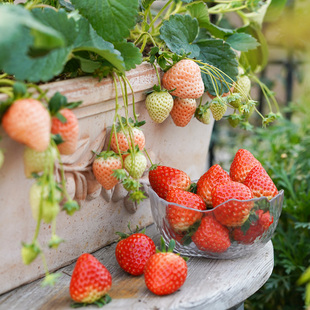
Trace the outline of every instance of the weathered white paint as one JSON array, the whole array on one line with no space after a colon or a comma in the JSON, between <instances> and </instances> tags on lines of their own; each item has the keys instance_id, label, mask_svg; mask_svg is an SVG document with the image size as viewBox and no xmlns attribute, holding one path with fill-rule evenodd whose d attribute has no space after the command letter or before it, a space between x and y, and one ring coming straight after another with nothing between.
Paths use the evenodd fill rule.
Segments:
<instances>
[{"instance_id":1,"label":"weathered white paint","mask_svg":"<svg viewBox=\"0 0 310 310\"><path fill-rule=\"evenodd\" d=\"M32 218L28 198L28 193L33 181L25 178L23 172L23 161L22 157L24 146L10 139L0 127L0 134L3 138L0 143L0 147L5 149L5 160L4 165L0 171L0 207L1 211L0 224L0 256L1 260L0 269L0 294L42 276L44 272L39 258L29 266L24 266L20 258L21 242L31 242L34 232L36 223ZM92 200L85 200L81 202L81 210L71 217L62 212L57 218L57 234L66 240L57 250L46 250L47 263L51 270L67 265L84 252L92 252L112 242L117 238L115 231L125 231L130 220L132 227L153 223L148 200L142 203L135 214L131 214L123 207L123 201L114 202L109 200L111 193L102 192L98 197ZM143 64L127 73L127 77L133 87L137 111L140 120L145 119L148 123L142 127L146 137L146 148L153 161L186 171L193 179L197 179L206 169L206 162L213 123L213 119L210 125L203 125L194 118L186 128L175 127L170 117L163 124L156 124L149 118L144 104L145 94L157 81L154 68L148 64ZM75 79L50 83L42 87L48 90L47 96L51 96L57 91L67 96L69 102L82 100L83 104L75 110L80 124L80 139L88 138L91 144L105 128L111 126L114 114L115 96L111 79L105 79L99 81L90 77L83 77ZM50 225L42 225L40 243L44 248L50 237ZM120 86L118 90L120 103L122 103ZM132 102L130 93L129 102Z\"/></svg>"}]
</instances>

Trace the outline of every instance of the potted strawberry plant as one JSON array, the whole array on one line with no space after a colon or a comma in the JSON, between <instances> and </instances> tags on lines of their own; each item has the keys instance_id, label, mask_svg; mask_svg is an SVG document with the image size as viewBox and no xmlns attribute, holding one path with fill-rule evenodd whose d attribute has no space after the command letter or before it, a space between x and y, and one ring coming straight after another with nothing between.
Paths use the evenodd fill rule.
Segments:
<instances>
[{"instance_id":1,"label":"potted strawberry plant","mask_svg":"<svg viewBox=\"0 0 310 310\"><path fill-rule=\"evenodd\" d=\"M98 8L91 1L73 0L69 2L61 1L30 1L17 5L6 3L0 5L0 30L4 35L0 39L0 85L1 149L0 153L1 205L5 206L1 236L9 232L10 237L4 241L0 251L5 260L1 273L6 277L0 293L46 273L46 283L53 283L56 276L49 273L47 266L53 270L67 263L86 251L92 251L115 240L115 230L125 230L128 221L145 225L153 222L144 190L143 177L151 163L161 162L187 171L194 179L205 170L207 156L213 121L227 118L231 125L247 129L251 127L249 119L254 110L261 116L263 127L280 116L276 102L266 86L254 74L267 63L267 47L260 29L264 14L270 2L263 3L246 0L236 3L229 1L223 3L185 0L179 1L167 0L157 12L153 10L156 1L101 1ZM259 84L266 96L271 111L266 115L261 115L249 93L251 81ZM236 11L243 23L238 27L224 28L210 20L215 13L221 16ZM13 269L19 276L12 280Z\"/></svg>"}]
</instances>

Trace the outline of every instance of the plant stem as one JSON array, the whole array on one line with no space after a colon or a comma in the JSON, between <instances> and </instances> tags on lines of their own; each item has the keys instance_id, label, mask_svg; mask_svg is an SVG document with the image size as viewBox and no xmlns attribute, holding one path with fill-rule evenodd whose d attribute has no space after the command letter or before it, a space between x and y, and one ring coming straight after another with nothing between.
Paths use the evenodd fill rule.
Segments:
<instances>
[{"instance_id":1,"label":"plant stem","mask_svg":"<svg viewBox=\"0 0 310 310\"><path fill-rule=\"evenodd\" d=\"M161 9L153 19L151 23L149 24L149 28L151 28L154 24L157 19L161 16L164 11L170 4L173 0L169 0Z\"/></svg>"}]
</instances>

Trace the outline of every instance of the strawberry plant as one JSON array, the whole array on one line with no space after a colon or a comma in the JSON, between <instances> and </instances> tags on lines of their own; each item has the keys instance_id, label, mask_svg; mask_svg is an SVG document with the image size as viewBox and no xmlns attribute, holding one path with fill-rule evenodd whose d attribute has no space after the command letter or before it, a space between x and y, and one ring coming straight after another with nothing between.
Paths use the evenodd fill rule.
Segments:
<instances>
[{"instance_id":1,"label":"strawberry plant","mask_svg":"<svg viewBox=\"0 0 310 310\"><path fill-rule=\"evenodd\" d=\"M69 155L75 152L78 138L78 122L71 110L82 103L68 103L66 98L57 92L51 99L40 87L41 83L87 75L100 79L108 77L113 81L115 96L115 109L107 149L98 154L93 164L93 172L99 183L106 189L112 189L118 182L122 183L133 202L139 202L145 198L139 179L146 169L148 155L145 149L146 142L141 126L146 121L164 122L170 114L177 126L186 126L194 117L205 124L209 124L211 111L215 120L221 119L225 113L232 115L229 122L234 126L251 127L249 120L252 113L256 112L262 117L262 125L265 126L280 116L276 100L265 84L255 75L266 65L268 53L266 42L261 31L264 14L270 2L247 0L234 1L167 0L157 12L153 8L154 0L104 0L99 2L95 0L48 1L30 0L16 6L11 1L0 4L0 74L0 92L7 98L0 102L0 121L7 135L18 142L26 145L24 160L26 177L34 177L31 204L33 216L38 222L33 240L22 247L23 260L27 264L34 260L43 248L37 243L41 221L51 222L53 229L49 247L57 247L63 240L56 235L56 217L61 209L72 215L80 206L68 196L60 154ZM158 78L158 84L145 100L150 119L141 121L136 112L134 93L130 103L127 90L134 91L126 76L126 72L133 69L144 61L154 65ZM180 183L182 189L189 189L190 178L179 171L171 171L164 166L152 167L149 181L153 179L161 195L165 197L167 193L166 185L171 188ZM264 116L257 110L255 100L251 99L250 86L256 83L262 88L271 110ZM221 18L214 22L212 16L222 17L234 12L241 18L242 26L225 28L221 24ZM56 164L60 166L61 180L55 179L54 170ZM211 96L209 102L202 102L202 96L205 92ZM118 102L120 85L123 106ZM0 167L3 161L3 153L0 148ZM164 72L161 82L159 68ZM54 278L47 272L49 277L52 283ZM197 107L195 100L201 98Z\"/></svg>"}]
</instances>

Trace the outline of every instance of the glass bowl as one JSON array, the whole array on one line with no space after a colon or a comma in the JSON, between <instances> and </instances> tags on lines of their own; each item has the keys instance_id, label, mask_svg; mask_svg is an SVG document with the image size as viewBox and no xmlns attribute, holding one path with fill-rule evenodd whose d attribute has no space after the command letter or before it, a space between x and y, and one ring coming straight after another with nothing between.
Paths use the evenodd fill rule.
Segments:
<instances>
[{"instance_id":1,"label":"glass bowl","mask_svg":"<svg viewBox=\"0 0 310 310\"><path fill-rule=\"evenodd\" d=\"M174 251L184 256L188 256L203 257L215 259L231 259L241 257L252 252L265 245L272 237L277 226L282 209L284 194L283 190L279 191L278 195L269 200L265 197L255 198L248 200L243 200L231 199L214 208L201 211L170 202L160 198L152 188L148 185L148 195L150 199L151 209L152 215L156 226L167 245L172 238L177 242ZM196 221L186 232L177 230L167 215L171 209L183 211L185 209L195 214ZM231 226L227 226L218 221L221 217L221 211L233 205L249 210L246 221L243 224L235 223ZM210 228L212 225L212 233L203 234L203 226Z\"/></svg>"}]
</instances>

